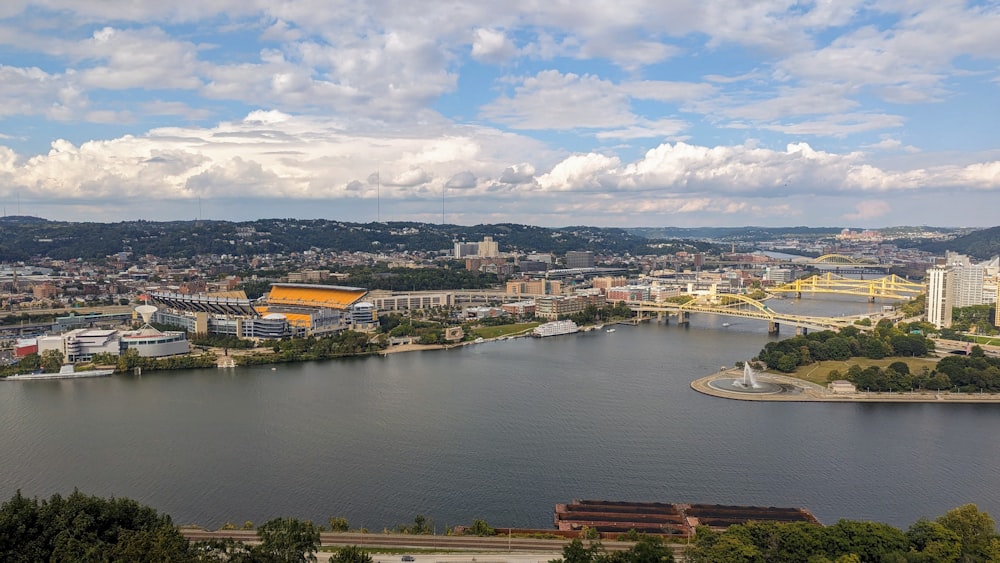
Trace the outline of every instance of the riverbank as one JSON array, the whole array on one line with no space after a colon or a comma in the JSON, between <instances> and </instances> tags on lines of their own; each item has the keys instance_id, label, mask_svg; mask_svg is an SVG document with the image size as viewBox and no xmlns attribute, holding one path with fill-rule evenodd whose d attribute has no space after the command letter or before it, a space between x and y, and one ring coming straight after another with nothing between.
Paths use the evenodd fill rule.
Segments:
<instances>
[{"instance_id":1,"label":"riverbank","mask_svg":"<svg viewBox=\"0 0 1000 563\"><path fill-rule=\"evenodd\" d=\"M739 379L743 377L743 370L734 368L724 370L696 380L690 384L692 389L703 394L726 399L753 401L814 402L825 402L902 403L1000 403L1000 393L959 393L930 391L893 393L874 392L834 393L826 387L804 380L788 376L764 372L756 374L757 381L782 386L782 391L774 393L754 393L742 392L737 389L728 390L713 386L711 382Z\"/></svg>"}]
</instances>

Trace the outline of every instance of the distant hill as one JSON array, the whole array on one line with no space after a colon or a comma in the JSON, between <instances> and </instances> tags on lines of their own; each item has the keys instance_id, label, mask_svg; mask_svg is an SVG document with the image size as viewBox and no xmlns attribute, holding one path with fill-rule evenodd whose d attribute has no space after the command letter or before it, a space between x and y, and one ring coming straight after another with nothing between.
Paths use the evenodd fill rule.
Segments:
<instances>
[{"instance_id":1,"label":"distant hill","mask_svg":"<svg viewBox=\"0 0 1000 563\"><path fill-rule=\"evenodd\" d=\"M651 254L670 254L682 250L693 252L710 250L712 245L703 241L658 239L639 236L624 229L577 226L554 229L516 224L464 226L401 222L360 224L323 220L269 219L244 222L204 221L93 223L60 222L34 218L8 218L0 223L0 256L4 260L25 260L35 256L65 260L75 258L93 260L125 251L137 254L165 257L187 257L206 254L244 256L312 251L394 251L433 252L452 249L455 241L480 241L485 236L492 236L504 251L565 253L570 250L589 250L599 253L642 255Z\"/></svg>"},{"instance_id":2,"label":"distant hill","mask_svg":"<svg viewBox=\"0 0 1000 563\"><path fill-rule=\"evenodd\" d=\"M1000 226L971 232L947 241L921 242L914 243L914 247L942 256L946 250L968 255L982 262L1000 254Z\"/></svg>"},{"instance_id":3,"label":"distant hill","mask_svg":"<svg viewBox=\"0 0 1000 563\"><path fill-rule=\"evenodd\" d=\"M50 222L46 219L32 216L4 216L0 218L0 225L7 224L32 224L45 223Z\"/></svg>"},{"instance_id":4,"label":"distant hill","mask_svg":"<svg viewBox=\"0 0 1000 563\"><path fill-rule=\"evenodd\" d=\"M806 238L832 236L838 234L842 231L842 227L808 227L804 226L790 227L764 227L748 226L746 227L710 227L690 228L668 227L651 227L629 228L629 232L643 237L657 239L688 239L722 241L739 241L762 240L788 236Z\"/></svg>"}]
</instances>

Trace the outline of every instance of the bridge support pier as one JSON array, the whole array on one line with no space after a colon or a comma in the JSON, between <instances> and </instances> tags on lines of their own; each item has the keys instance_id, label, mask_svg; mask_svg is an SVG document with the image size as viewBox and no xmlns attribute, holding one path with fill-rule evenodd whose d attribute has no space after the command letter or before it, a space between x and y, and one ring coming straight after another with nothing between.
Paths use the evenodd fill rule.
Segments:
<instances>
[{"instance_id":1,"label":"bridge support pier","mask_svg":"<svg viewBox=\"0 0 1000 563\"><path fill-rule=\"evenodd\" d=\"M779 323L773 321L769 321L768 332L770 334L777 334L779 333L780 325Z\"/></svg>"},{"instance_id":2,"label":"bridge support pier","mask_svg":"<svg viewBox=\"0 0 1000 563\"><path fill-rule=\"evenodd\" d=\"M662 311L657 313L657 323L661 322L665 324L669 324L669 315Z\"/></svg>"},{"instance_id":3,"label":"bridge support pier","mask_svg":"<svg viewBox=\"0 0 1000 563\"><path fill-rule=\"evenodd\" d=\"M796 326L796 328L795 332L796 336L800 336L808 334L808 328L801 326Z\"/></svg>"},{"instance_id":4,"label":"bridge support pier","mask_svg":"<svg viewBox=\"0 0 1000 563\"><path fill-rule=\"evenodd\" d=\"M797 291L795 295L797 299L801 299L802 297L802 293L801 291Z\"/></svg>"},{"instance_id":5,"label":"bridge support pier","mask_svg":"<svg viewBox=\"0 0 1000 563\"><path fill-rule=\"evenodd\" d=\"M690 313L686 311L679 311L678 314L678 326L690 326Z\"/></svg>"},{"instance_id":6,"label":"bridge support pier","mask_svg":"<svg viewBox=\"0 0 1000 563\"><path fill-rule=\"evenodd\" d=\"M876 300L876 296L871 296L867 298L869 303L874 303Z\"/></svg>"}]
</instances>

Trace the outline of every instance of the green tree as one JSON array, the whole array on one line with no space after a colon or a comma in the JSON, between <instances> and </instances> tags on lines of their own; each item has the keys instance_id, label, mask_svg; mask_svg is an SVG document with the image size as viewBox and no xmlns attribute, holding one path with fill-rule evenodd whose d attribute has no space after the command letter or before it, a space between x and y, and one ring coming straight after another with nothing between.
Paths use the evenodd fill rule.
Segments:
<instances>
[{"instance_id":1,"label":"green tree","mask_svg":"<svg viewBox=\"0 0 1000 563\"><path fill-rule=\"evenodd\" d=\"M320 540L319 529L310 521L304 521L292 518L276 518L265 523L257 529L257 534L261 543L253 548L254 552L269 562L296 563L313 562L317 560L315 554L319 546Z\"/></svg>"},{"instance_id":2,"label":"green tree","mask_svg":"<svg viewBox=\"0 0 1000 563\"><path fill-rule=\"evenodd\" d=\"M706 541L697 543L687 551L685 560L691 563L765 563L765 558L758 548L754 545L745 541L734 535L723 534ZM701 533L695 536L700 537Z\"/></svg>"},{"instance_id":3,"label":"green tree","mask_svg":"<svg viewBox=\"0 0 1000 563\"><path fill-rule=\"evenodd\" d=\"M413 534L431 534L433 530L433 522L422 515L416 515L412 525L408 526L404 524L400 524L397 529L400 533Z\"/></svg>"},{"instance_id":4,"label":"green tree","mask_svg":"<svg viewBox=\"0 0 1000 563\"><path fill-rule=\"evenodd\" d=\"M174 561L183 563L197 560L188 543L173 524L169 516L159 514L153 509L128 499L107 499L86 495L76 491L66 497L56 494L46 501L24 498L18 490L14 497L0 505L0 561L7 563L25 563L43 561Z\"/></svg>"},{"instance_id":5,"label":"green tree","mask_svg":"<svg viewBox=\"0 0 1000 563\"><path fill-rule=\"evenodd\" d=\"M975 504L967 504L949 511L935 521L957 535L961 544L961 551L960 560L964 562L981 561L995 561L1000 560L1000 554L996 532L995 522L988 513L979 511Z\"/></svg>"},{"instance_id":6,"label":"green tree","mask_svg":"<svg viewBox=\"0 0 1000 563\"><path fill-rule=\"evenodd\" d=\"M335 552L331 559L331 563L373 563L373 559L369 553L355 545L342 547Z\"/></svg>"},{"instance_id":7,"label":"green tree","mask_svg":"<svg viewBox=\"0 0 1000 563\"><path fill-rule=\"evenodd\" d=\"M41 354L40 367L46 372L58 372L64 360L63 353L58 350L46 350Z\"/></svg>"},{"instance_id":8,"label":"green tree","mask_svg":"<svg viewBox=\"0 0 1000 563\"><path fill-rule=\"evenodd\" d=\"M841 520L826 529L827 554L837 557L848 554L857 554L862 561L883 561L887 558L907 551L909 543L904 533L898 529L883 523Z\"/></svg>"},{"instance_id":9,"label":"green tree","mask_svg":"<svg viewBox=\"0 0 1000 563\"><path fill-rule=\"evenodd\" d=\"M937 522L922 519L911 525L906 534L910 544L910 552L907 557L911 561L932 563L930 562L951 563L957 561L961 555L961 540L958 535L941 524Z\"/></svg>"},{"instance_id":10,"label":"green tree","mask_svg":"<svg viewBox=\"0 0 1000 563\"><path fill-rule=\"evenodd\" d=\"M664 563L673 562L674 558L671 549L664 544L663 539L657 536L647 535L642 535L635 545L625 552L623 559L629 563Z\"/></svg>"},{"instance_id":11,"label":"green tree","mask_svg":"<svg viewBox=\"0 0 1000 563\"><path fill-rule=\"evenodd\" d=\"M589 547L585 547L583 543L580 539L574 539L564 546L562 552L564 557L560 560L555 560L551 563L559 562L566 563L592 563L595 559L603 550L602 545L598 542L591 543Z\"/></svg>"},{"instance_id":12,"label":"green tree","mask_svg":"<svg viewBox=\"0 0 1000 563\"><path fill-rule=\"evenodd\" d=\"M21 358L18 363L18 372L24 373L36 370L41 367L41 357L36 353L31 353Z\"/></svg>"},{"instance_id":13,"label":"green tree","mask_svg":"<svg viewBox=\"0 0 1000 563\"><path fill-rule=\"evenodd\" d=\"M350 529L348 519L343 517L335 517L331 516L328 520L330 531L335 532L346 532Z\"/></svg>"},{"instance_id":14,"label":"green tree","mask_svg":"<svg viewBox=\"0 0 1000 563\"><path fill-rule=\"evenodd\" d=\"M472 526L466 530L466 535L487 536L491 536L496 535L496 530L488 525L485 520L479 519L475 519Z\"/></svg>"}]
</instances>

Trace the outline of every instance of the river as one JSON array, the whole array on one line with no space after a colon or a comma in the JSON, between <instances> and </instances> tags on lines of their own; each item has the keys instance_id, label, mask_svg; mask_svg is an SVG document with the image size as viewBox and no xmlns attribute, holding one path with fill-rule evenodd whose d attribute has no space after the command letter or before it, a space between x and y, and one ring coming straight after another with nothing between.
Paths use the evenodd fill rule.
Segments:
<instances>
[{"instance_id":1,"label":"river","mask_svg":"<svg viewBox=\"0 0 1000 563\"><path fill-rule=\"evenodd\" d=\"M232 369L197 370L83 380L0 383L0 497L7 499L19 488L25 495L45 497L78 489L89 494L130 497L172 515L177 523L208 526L291 516L323 522L333 514L376 532L425 514L439 529L483 517L494 526L551 527L554 504L578 498L805 507L826 524L841 518L878 520L902 527L968 502L1000 516L1000 450L994 447L1000 412L994 405L772 403L730 401L697 394L688 387L692 380L755 355L769 339L765 323L694 315L690 328L655 323L551 338L497 341L447 350L338 361ZM880 308L877 304L808 300L773 300L772 308L839 315Z\"/></svg>"}]
</instances>

